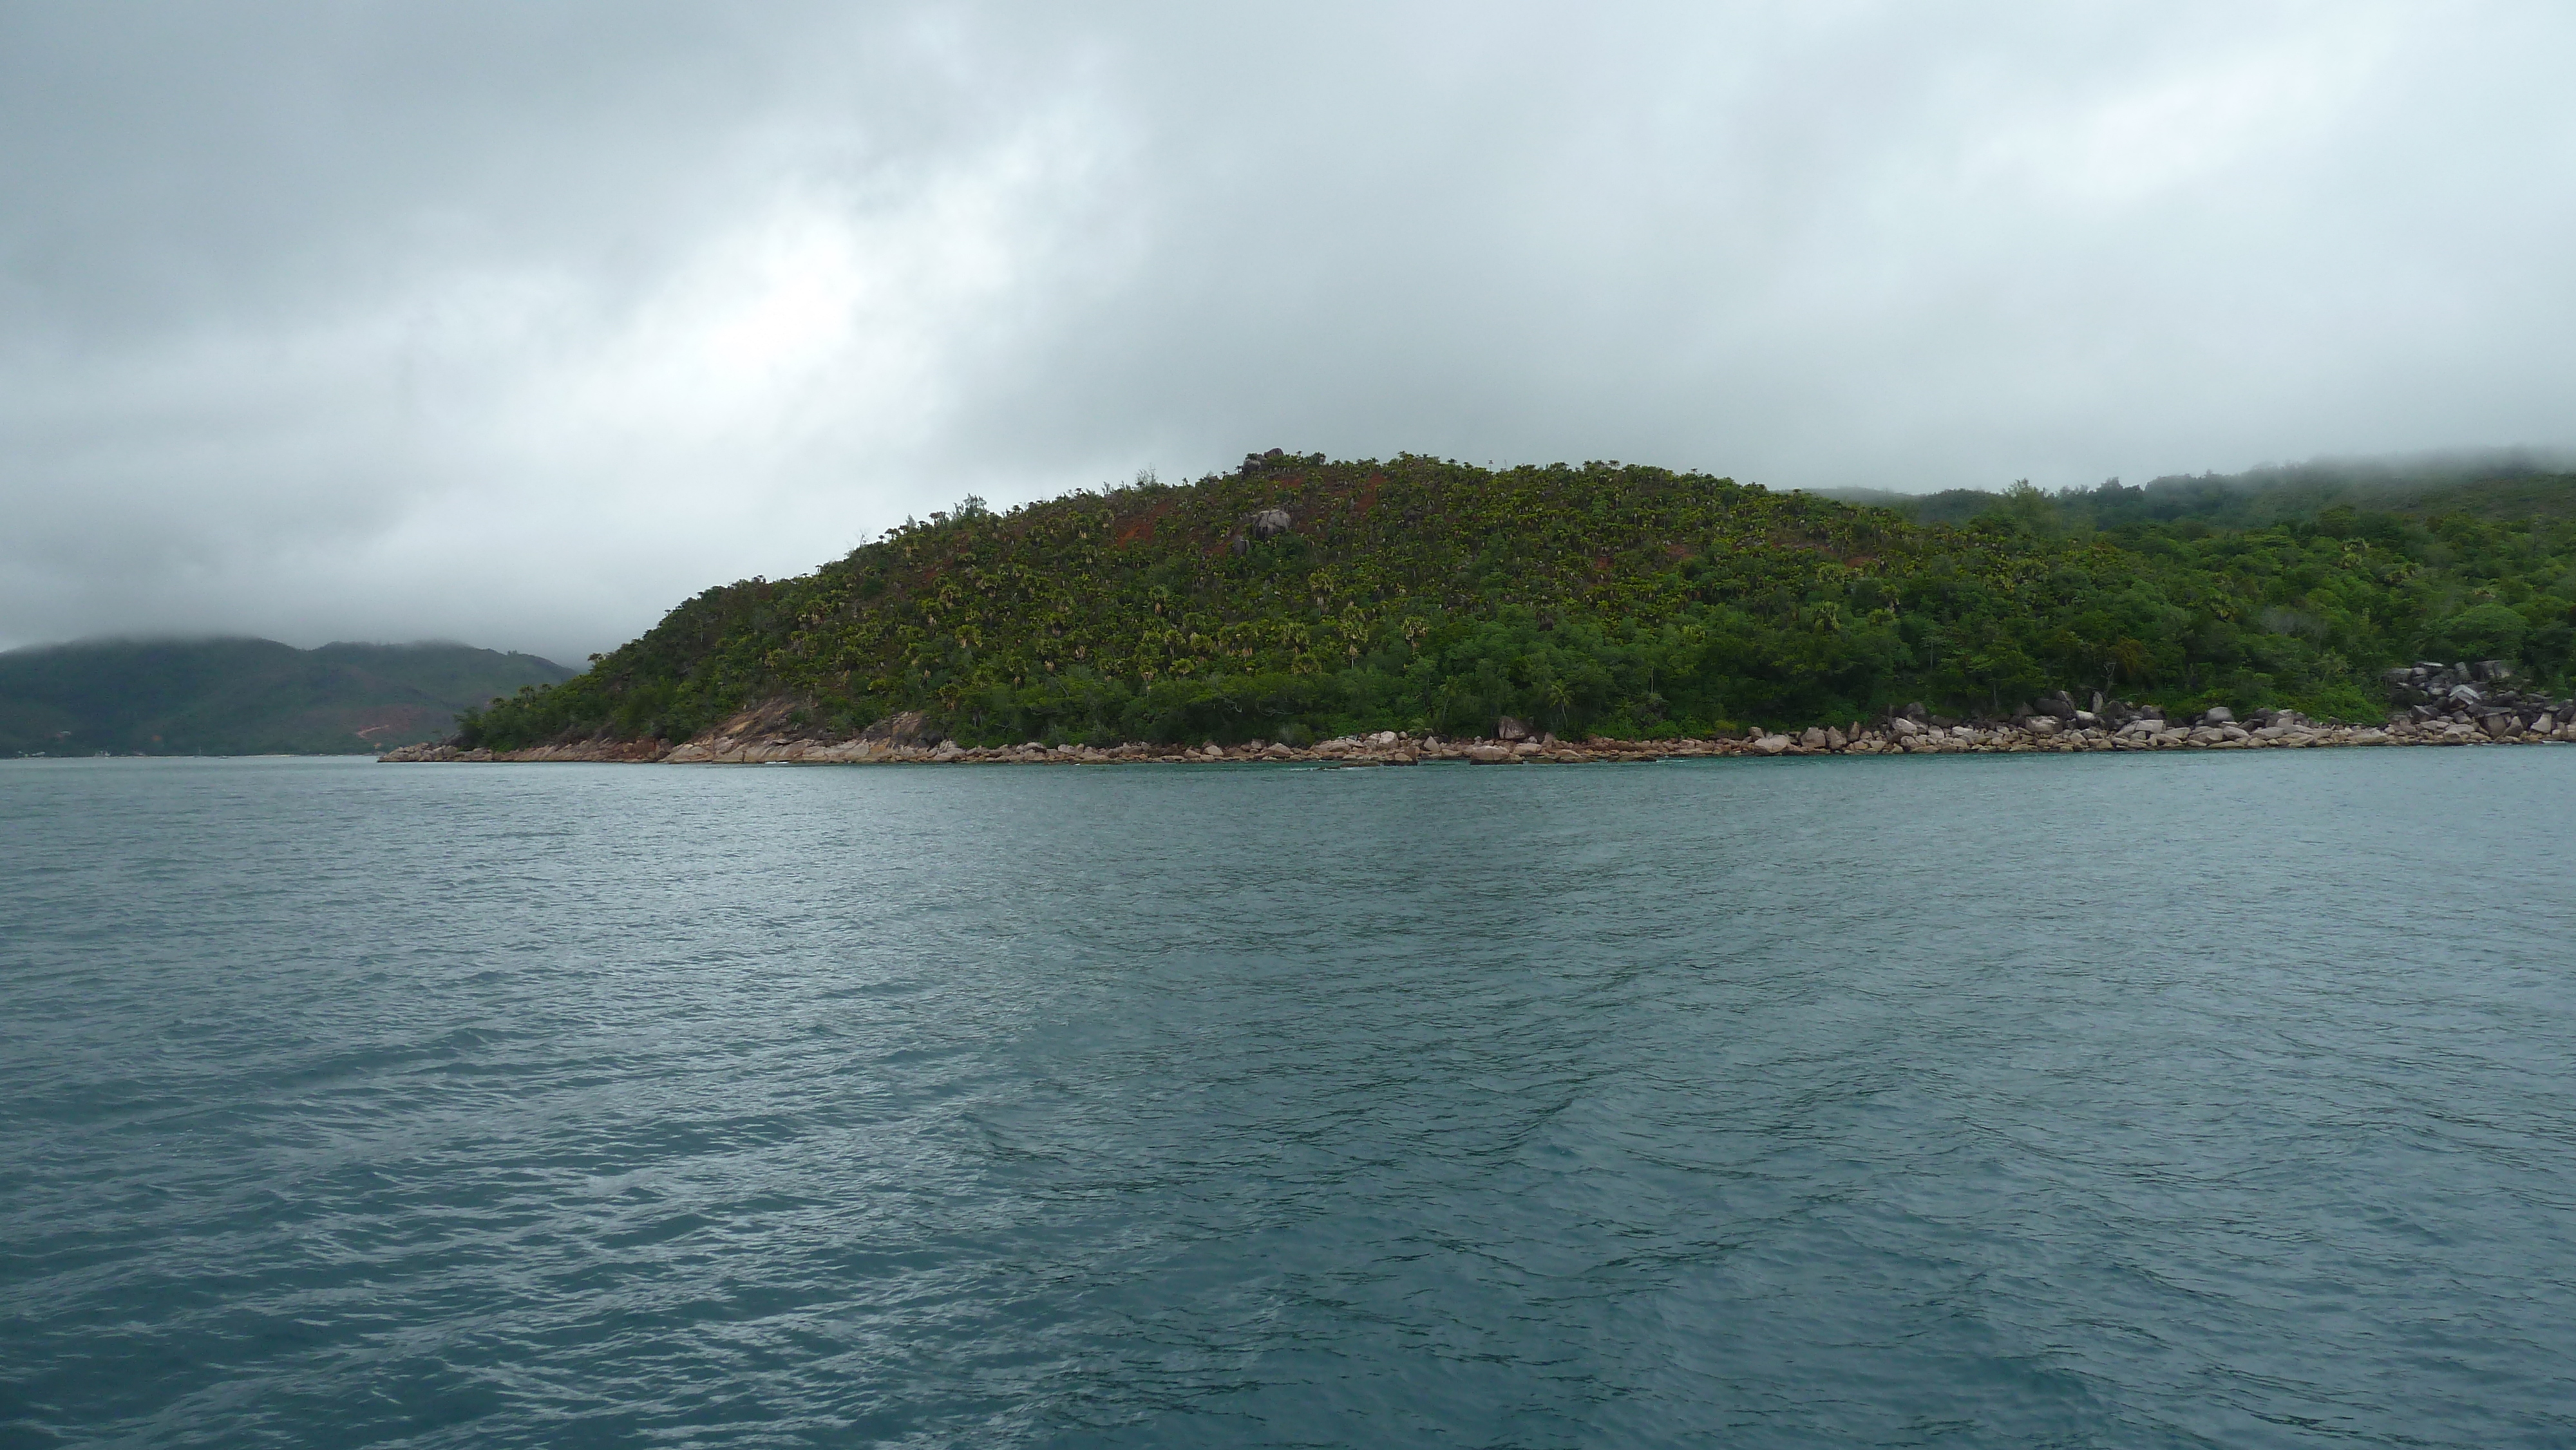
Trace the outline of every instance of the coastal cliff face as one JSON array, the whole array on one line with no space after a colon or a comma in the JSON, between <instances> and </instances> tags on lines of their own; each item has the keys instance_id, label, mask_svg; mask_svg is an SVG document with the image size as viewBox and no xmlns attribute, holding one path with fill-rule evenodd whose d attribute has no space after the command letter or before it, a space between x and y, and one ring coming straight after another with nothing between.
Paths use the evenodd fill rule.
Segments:
<instances>
[{"instance_id":1,"label":"coastal cliff face","mask_svg":"<svg viewBox=\"0 0 2576 1450\"><path fill-rule=\"evenodd\" d=\"M1260 740L1230 746L1154 744L967 747L940 737L921 712L903 712L845 739L800 732L789 724L799 713L793 700L771 700L686 743L599 740L497 752L448 744L410 746L381 757L387 763L588 761L681 764L1053 764L1291 762L1357 766L1459 761L1477 764L1590 763L1700 757L2334 748L2372 746L2576 743L2576 700L2552 700L2512 690L2500 661L2473 665L2422 664L2389 673L2391 692L2414 700L2379 726L2320 722L2290 710L2258 710L2241 722L2224 706L2185 720L2168 719L2159 708L2096 698L2087 710L2059 691L2010 719L1953 721L1914 704L1874 722L1777 732L1647 741L1597 737L1567 742L1502 716L1488 738L1453 739L1388 731L1342 737L1303 747Z\"/></svg>"}]
</instances>

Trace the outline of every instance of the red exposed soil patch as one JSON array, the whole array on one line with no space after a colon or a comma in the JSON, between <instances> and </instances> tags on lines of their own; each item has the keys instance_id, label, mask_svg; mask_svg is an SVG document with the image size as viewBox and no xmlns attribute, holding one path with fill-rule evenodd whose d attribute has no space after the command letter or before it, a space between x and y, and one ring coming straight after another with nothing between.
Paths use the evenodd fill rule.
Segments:
<instances>
[{"instance_id":1,"label":"red exposed soil patch","mask_svg":"<svg viewBox=\"0 0 2576 1450\"><path fill-rule=\"evenodd\" d=\"M1141 512L1119 521L1114 526L1111 541L1112 548L1122 548L1132 543L1149 542L1154 538L1158 522L1170 514L1176 502L1173 498L1166 497L1157 501Z\"/></svg>"}]
</instances>

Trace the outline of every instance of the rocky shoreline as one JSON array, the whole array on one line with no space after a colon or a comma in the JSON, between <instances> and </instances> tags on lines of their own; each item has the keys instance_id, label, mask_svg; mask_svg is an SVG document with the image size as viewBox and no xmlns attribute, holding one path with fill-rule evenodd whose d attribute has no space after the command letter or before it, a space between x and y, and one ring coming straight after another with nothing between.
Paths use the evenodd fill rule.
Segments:
<instances>
[{"instance_id":1,"label":"rocky shoreline","mask_svg":"<svg viewBox=\"0 0 2576 1450\"><path fill-rule=\"evenodd\" d=\"M2474 665L2421 664L2389 672L2385 683L2401 707L2379 726L2320 722L2291 711L2257 710L2241 721L2221 706L2188 720L2168 720L2159 708L2094 697L2088 710L2061 692L2000 719L1952 720L1913 704L1876 721L1782 733L1758 731L1709 738L1564 741L1505 716L1489 738L1461 739L1382 732L1297 746L1260 740L1231 746L1154 744L969 747L937 738L919 713L899 714L855 736L834 738L791 725L792 701L769 701L690 741L585 741L498 752L449 744L407 746L379 757L384 763L560 761L685 764L1053 764L1295 762L1340 766L1390 766L1449 760L1477 764L1638 762L1673 758L2311 748L2576 743L2576 701L2555 701L2514 690L2506 666L2492 661Z\"/></svg>"}]
</instances>

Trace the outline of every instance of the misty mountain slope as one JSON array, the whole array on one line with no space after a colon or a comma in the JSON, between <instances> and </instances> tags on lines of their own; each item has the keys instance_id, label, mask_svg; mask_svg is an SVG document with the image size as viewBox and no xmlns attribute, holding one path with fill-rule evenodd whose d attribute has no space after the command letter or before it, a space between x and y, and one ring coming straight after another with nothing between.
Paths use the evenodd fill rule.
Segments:
<instances>
[{"instance_id":1,"label":"misty mountain slope","mask_svg":"<svg viewBox=\"0 0 2576 1450\"><path fill-rule=\"evenodd\" d=\"M2282 703L2329 715L2377 716L2376 670L2418 655L2513 659L2535 677L2563 678L2576 645L2576 523L2327 510L2257 529L2223 529L2192 519L2076 535L2034 489L1964 527L1917 524L1894 512L1653 468L1600 464L1491 471L1422 457L1352 462L1271 453L1185 487L1152 482L990 514L977 503L898 530L804 577L708 589L574 682L522 694L464 719L465 741L505 748L589 738L686 738L752 701L799 701L809 728L852 731L897 710L926 710L960 740L1277 738L1391 727L1481 734L1508 713L1560 732L1639 736L1856 718L1908 699L1994 713L2051 688L2099 689L2180 707Z\"/></svg>"},{"instance_id":2,"label":"misty mountain slope","mask_svg":"<svg viewBox=\"0 0 2576 1450\"><path fill-rule=\"evenodd\" d=\"M265 639L223 638L191 640L109 640L27 648L0 654L0 751L52 754L130 753L173 754L352 753L440 737L452 729L458 712L528 685L560 682L574 673L539 657L449 644L332 644L308 651Z\"/></svg>"},{"instance_id":3,"label":"misty mountain slope","mask_svg":"<svg viewBox=\"0 0 2576 1450\"><path fill-rule=\"evenodd\" d=\"M2414 520L2456 514L2491 520L2576 518L2576 468L2567 457L2500 451L2429 459L2324 461L2249 470L2241 473L2167 476L2137 487L2111 480L2092 488L2065 488L2046 494L2051 522L2067 529L2113 529L2132 524L2195 521L2217 527L2249 528L2314 519L2328 509L2397 514ZM2006 507L2011 490L1956 489L1921 495L1857 488L1815 490L1822 497L1894 510L1919 523L1961 524Z\"/></svg>"}]
</instances>

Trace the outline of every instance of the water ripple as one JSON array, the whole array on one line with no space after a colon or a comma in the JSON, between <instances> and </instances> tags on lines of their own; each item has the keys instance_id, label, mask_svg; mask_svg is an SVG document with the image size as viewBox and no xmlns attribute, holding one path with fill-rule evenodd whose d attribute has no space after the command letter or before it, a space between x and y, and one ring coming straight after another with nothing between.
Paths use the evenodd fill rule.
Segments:
<instances>
[{"instance_id":1,"label":"water ripple","mask_svg":"<svg viewBox=\"0 0 2576 1450\"><path fill-rule=\"evenodd\" d=\"M654 770L608 767L383 768L332 762L8 762L0 774L0 1437L35 1444L1631 1445L2552 1446L2576 1442L2576 1023L2562 854L2576 753L2551 750L1731 762L1545 770Z\"/></svg>"}]
</instances>

